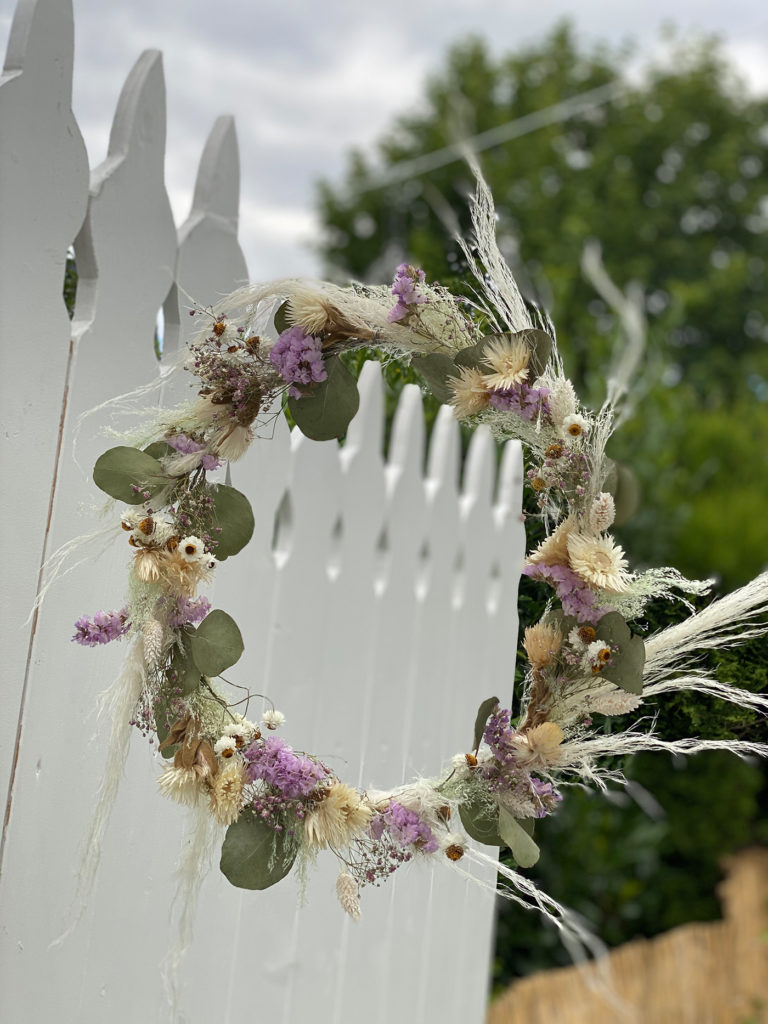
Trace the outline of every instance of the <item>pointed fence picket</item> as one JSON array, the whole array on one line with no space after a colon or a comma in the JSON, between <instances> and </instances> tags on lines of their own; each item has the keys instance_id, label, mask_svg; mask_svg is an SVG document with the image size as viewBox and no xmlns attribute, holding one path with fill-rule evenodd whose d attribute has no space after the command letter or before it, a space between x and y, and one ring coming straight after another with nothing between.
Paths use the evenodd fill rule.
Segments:
<instances>
[{"instance_id":1,"label":"pointed fence picket","mask_svg":"<svg viewBox=\"0 0 768 1024\"><path fill-rule=\"evenodd\" d=\"M164 365L173 364L192 327L184 312L191 299L209 305L248 279L236 232L240 177L233 119L218 118L202 154L190 217L176 232L164 183L165 101L161 56L143 53L127 79L116 110L107 159L88 176L86 152L70 107L74 33L70 0L19 0L0 86L0 329L2 336L4 587L4 678L0 693L0 784L7 793L0 857L0 982L4 1019L19 1020L51 1012L87 1024L169 1020L159 965L177 933L171 913L174 865L184 841L184 812L156 793L157 759L139 735L133 738L124 781L107 831L96 885L78 928L58 947L49 945L68 923L83 837L100 778L107 735L92 719L96 696L118 671L125 648L84 650L68 642L76 616L121 604L128 554L116 529L101 559L89 558L56 583L38 614L27 620L44 559L72 537L105 525L88 469L107 444L104 427L132 425L109 407L80 418L108 398L158 377L153 342L158 311L164 312ZM448 757L468 742L475 708L491 691L509 697L517 639L516 593L525 544L521 518L522 462L519 445L508 444L497 471L495 446L484 430L475 434L460 481L458 427L447 408L440 411L427 448L420 391L408 386L399 402L388 457L383 457L383 395L379 365L371 362L360 375L361 406L343 446L309 442L276 416L230 476L253 502L257 531L242 555L222 565L211 597L237 617L247 644L233 681L270 695L289 718L288 738L297 748L317 751L346 781L366 787L390 787L419 774L436 774ZM290 878L262 894L234 890L214 868L201 890L195 938L180 969L181 1000L191 1019L233 1022L257 1009L274 1021L386 1022L404 1011L417 1021L480 1021L485 1010L494 898L453 871L408 865L384 887L364 892L363 921L353 924L335 903L335 868L321 858L303 905ZM73 243L79 276L75 317L68 321L61 296L67 248ZM189 393L179 374L163 377L145 404L178 402Z\"/></svg>"}]
</instances>

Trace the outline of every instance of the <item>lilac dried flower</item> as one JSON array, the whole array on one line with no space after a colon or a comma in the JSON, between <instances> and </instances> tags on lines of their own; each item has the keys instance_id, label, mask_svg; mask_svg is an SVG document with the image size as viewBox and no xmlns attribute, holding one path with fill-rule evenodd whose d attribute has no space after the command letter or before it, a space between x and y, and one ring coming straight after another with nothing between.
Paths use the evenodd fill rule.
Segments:
<instances>
[{"instance_id":1,"label":"lilac dried flower","mask_svg":"<svg viewBox=\"0 0 768 1024\"><path fill-rule=\"evenodd\" d=\"M281 737L270 737L264 741L252 744L243 752L247 762L246 775L248 781L262 780L279 791L284 796L289 799L296 799L307 796L314 790L318 783L326 779L330 773L324 765L308 757L295 754Z\"/></svg>"},{"instance_id":2,"label":"lilac dried flower","mask_svg":"<svg viewBox=\"0 0 768 1024\"><path fill-rule=\"evenodd\" d=\"M424 271L402 262L397 268L391 291L397 298L397 304L390 312L387 318L389 322L398 322L413 312L415 306L428 302L428 297L418 290L418 286L424 283L425 279Z\"/></svg>"},{"instance_id":3,"label":"lilac dried flower","mask_svg":"<svg viewBox=\"0 0 768 1024\"><path fill-rule=\"evenodd\" d=\"M549 399L550 389L546 388L535 388L522 381L509 387L492 392L490 396L490 405L497 410L513 412L525 421L531 421L541 415L545 418L550 419Z\"/></svg>"},{"instance_id":4,"label":"lilac dried flower","mask_svg":"<svg viewBox=\"0 0 768 1024\"><path fill-rule=\"evenodd\" d=\"M196 599L182 596L177 599L175 608L169 615L167 621L168 627L177 628L187 624L195 624L203 620L210 611L211 607L210 603L206 597L202 596Z\"/></svg>"},{"instance_id":5,"label":"lilac dried flower","mask_svg":"<svg viewBox=\"0 0 768 1024\"><path fill-rule=\"evenodd\" d=\"M75 622L76 633L72 637L73 641L85 646L95 646L108 643L123 636L131 628L128 619L129 609L127 605L119 611L111 612L98 611L91 620L85 615Z\"/></svg>"},{"instance_id":6,"label":"lilac dried flower","mask_svg":"<svg viewBox=\"0 0 768 1024\"><path fill-rule=\"evenodd\" d=\"M286 383L307 385L313 382L320 382L327 379L327 372L323 361L321 340L306 333L302 327L294 326L282 332L270 351L269 356L270 361ZM288 390L291 397L301 397L301 392L293 386Z\"/></svg>"},{"instance_id":7,"label":"lilac dried flower","mask_svg":"<svg viewBox=\"0 0 768 1024\"><path fill-rule=\"evenodd\" d=\"M574 615L579 622L598 622L611 608L598 606L597 597L587 584L568 567L561 565L547 565L539 563L524 567L523 573L531 578L544 580L554 587L566 615Z\"/></svg>"},{"instance_id":8,"label":"lilac dried flower","mask_svg":"<svg viewBox=\"0 0 768 1024\"><path fill-rule=\"evenodd\" d=\"M391 840L404 849L411 847L424 853L434 853L438 848L438 844L428 824L421 819L417 812L408 809L393 800L385 811L375 817L370 826L371 835L378 840L387 832Z\"/></svg>"},{"instance_id":9,"label":"lilac dried flower","mask_svg":"<svg viewBox=\"0 0 768 1024\"><path fill-rule=\"evenodd\" d=\"M178 434L167 436L165 440L167 444L181 454L193 454L203 450L204 446L193 440L184 434Z\"/></svg>"}]
</instances>

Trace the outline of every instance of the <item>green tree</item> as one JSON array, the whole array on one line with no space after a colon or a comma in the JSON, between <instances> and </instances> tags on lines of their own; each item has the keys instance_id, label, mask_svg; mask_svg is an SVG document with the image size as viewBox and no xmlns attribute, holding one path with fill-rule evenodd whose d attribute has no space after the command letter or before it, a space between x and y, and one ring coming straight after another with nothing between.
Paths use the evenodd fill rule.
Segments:
<instances>
[{"instance_id":1,"label":"green tree","mask_svg":"<svg viewBox=\"0 0 768 1024\"><path fill-rule=\"evenodd\" d=\"M745 582L768 557L768 544L757 544L755 513L767 499L768 451L764 441L768 412L768 231L766 147L768 143L768 101L747 96L716 43L703 40L677 48L673 64L651 69L640 86L626 80L624 51L580 49L569 26L561 26L541 43L495 61L479 39L463 43L450 52L444 68L429 81L420 113L401 117L377 146L376 160L353 152L344 182L319 185L319 208L326 235L321 251L331 273L384 280L400 259L407 258L441 281L464 271L462 260L437 211L447 201L465 232L471 174L460 160L388 187L377 184L400 165L453 143L458 130L481 133L608 83L625 83L619 99L573 115L482 153L482 167L496 197L501 241L526 292L547 307L557 325L568 372L590 405L602 401L606 365L617 335L616 319L578 270L585 240L598 238L609 273L618 284L637 279L647 292L648 345L635 420L613 440L613 455L631 463L642 485L642 513L622 537L636 561L653 564L676 562L695 575L720 574L728 587Z\"/></svg>"}]
</instances>

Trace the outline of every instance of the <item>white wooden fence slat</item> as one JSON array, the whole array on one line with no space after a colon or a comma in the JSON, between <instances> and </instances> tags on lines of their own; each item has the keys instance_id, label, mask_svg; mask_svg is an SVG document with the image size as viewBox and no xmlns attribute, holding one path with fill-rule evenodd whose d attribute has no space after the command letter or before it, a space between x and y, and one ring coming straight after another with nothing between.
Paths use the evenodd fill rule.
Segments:
<instances>
[{"instance_id":1,"label":"white wooden fence slat","mask_svg":"<svg viewBox=\"0 0 768 1024\"><path fill-rule=\"evenodd\" d=\"M70 355L70 325L62 298L66 253L81 225L86 210L88 163L83 141L71 111L73 28L71 6L54 0L26 0L16 9L0 89L0 382L3 428L0 438L0 472L5 483L0 494L0 514L6 526L2 548L3 582L0 611L3 626L2 659L5 677L0 688L0 785L4 822L17 734L21 719L30 637L37 623L25 624L37 590L39 565L45 556L51 497L56 478L57 452Z\"/></svg>"},{"instance_id":2,"label":"white wooden fence slat","mask_svg":"<svg viewBox=\"0 0 768 1024\"><path fill-rule=\"evenodd\" d=\"M288 738L298 748L316 751L351 784L391 786L419 772L433 773L468 740L476 706L492 690L509 697L517 630L516 590L522 559L520 446L507 446L494 505L495 452L487 434L474 438L460 493L458 428L447 408L437 418L424 473L424 428L419 389L406 388L397 411L389 459L381 459L383 404L380 366L371 362L360 375L361 407L342 449L291 435L279 415L259 429L263 437L232 470L232 483L251 497L256 523L255 537L240 557L223 563L210 598L234 614L243 629L247 649L231 680L271 696L288 717ZM47 550L88 528L100 498L88 481L92 461L110 442L98 433L114 416L104 409L84 422L77 448L81 468L70 459L79 415L112 395L144 383L158 372L152 344L157 311L165 311L165 363L192 330L185 293L204 306L215 301L247 276L237 237L238 156L232 119L217 120L202 155L190 217L176 234L163 181L165 102L160 54L145 52L130 74L118 104L106 161L93 172L89 198L83 145L70 110L72 22L69 0L24 0L19 6L0 92L0 328L3 333L3 398L11 414L4 460L22 453L30 470L23 495L27 529L12 553L12 614L27 614L42 557L52 480L56 481ZM68 641L77 615L120 606L128 552L118 527L116 541L100 562L80 566L54 587L40 613L24 692L29 627L24 631L0 705L0 770L8 764L21 709L21 732L0 884L0 988L9 1021L51 1012L87 1024L169 1020L159 966L177 931L170 914L174 862L184 846L184 812L155 793L158 765L141 737L134 736L124 781L105 840L96 886L79 927L59 948L48 947L67 922L83 836L100 776L107 739L85 720L98 693L120 668L124 646L85 652ZM291 878L263 894L234 890L214 868L201 893L195 939L179 972L187 1020L237 1021L257 1010L279 1022L310 1019L336 1024L399 1017L405 1004L418 1021L479 1021L484 1016L493 900L448 870L406 866L385 886L364 890L362 922L353 924L335 903L332 857L320 860L301 908ZM74 237L80 279L72 339L61 299L65 249ZM183 375L163 386L164 402L190 396ZM17 383L32 371L40 380L33 405ZM16 346L18 308L36 345ZM53 450L61 418L61 454Z\"/></svg>"}]
</instances>

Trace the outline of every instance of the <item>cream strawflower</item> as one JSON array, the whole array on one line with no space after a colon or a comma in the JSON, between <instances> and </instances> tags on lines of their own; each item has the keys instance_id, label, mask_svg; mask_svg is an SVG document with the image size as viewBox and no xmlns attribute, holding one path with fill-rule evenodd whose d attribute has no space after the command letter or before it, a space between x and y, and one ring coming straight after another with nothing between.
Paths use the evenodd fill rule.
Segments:
<instances>
[{"instance_id":1,"label":"cream strawflower","mask_svg":"<svg viewBox=\"0 0 768 1024\"><path fill-rule=\"evenodd\" d=\"M459 377L450 377L447 382L454 395L450 403L454 406L456 417L460 419L476 414L488 407L490 396L484 382L484 376L478 369L462 366L458 368Z\"/></svg>"},{"instance_id":2,"label":"cream strawflower","mask_svg":"<svg viewBox=\"0 0 768 1024\"><path fill-rule=\"evenodd\" d=\"M245 767L241 759L237 758L230 761L216 776L212 781L210 793L210 808L220 825L228 826L238 819L241 808L244 788L246 782Z\"/></svg>"},{"instance_id":3,"label":"cream strawflower","mask_svg":"<svg viewBox=\"0 0 768 1024\"><path fill-rule=\"evenodd\" d=\"M621 547L617 545L610 536L600 537L588 536L572 532L568 538L568 552L571 569L586 582L604 590L616 593L626 592L629 585L628 563Z\"/></svg>"},{"instance_id":4,"label":"cream strawflower","mask_svg":"<svg viewBox=\"0 0 768 1024\"><path fill-rule=\"evenodd\" d=\"M190 535L181 539L177 549L179 556L186 562L197 562L201 560L205 557L204 544L202 540L194 535Z\"/></svg>"},{"instance_id":5,"label":"cream strawflower","mask_svg":"<svg viewBox=\"0 0 768 1024\"><path fill-rule=\"evenodd\" d=\"M329 846L335 849L345 848L355 835L365 830L369 823L373 814L372 808L364 802L357 791L344 783L336 782L327 791L325 796L304 818L305 837L310 845L322 848Z\"/></svg>"},{"instance_id":6,"label":"cream strawflower","mask_svg":"<svg viewBox=\"0 0 768 1024\"><path fill-rule=\"evenodd\" d=\"M530 357L530 349L524 342L518 339L502 337L488 344L483 353L484 362L493 369L494 373L484 375L484 381L487 387L493 390L508 388L528 378L528 369Z\"/></svg>"},{"instance_id":7,"label":"cream strawflower","mask_svg":"<svg viewBox=\"0 0 768 1024\"><path fill-rule=\"evenodd\" d=\"M568 541L569 536L576 530L576 521L569 517L562 522L550 536L546 538L527 558L527 564L560 565L568 565L569 560Z\"/></svg>"},{"instance_id":8,"label":"cream strawflower","mask_svg":"<svg viewBox=\"0 0 768 1024\"><path fill-rule=\"evenodd\" d=\"M198 803L201 796L205 791L205 781L209 775L207 768L199 763L187 768L173 764L165 767L158 779L158 785L162 794L182 804L194 806Z\"/></svg>"},{"instance_id":9,"label":"cream strawflower","mask_svg":"<svg viewBox=\"0 0 768 1024\"><path fill-rule=\"evenodd\" d=\"M564 738L564 734L560 726L553 722L544 722L528 731L524 736L514 740L515 752L515 763L522 767L540 766L544 767L558 764L560 757L560 748Z\"/></svg>"}]
</instances>

